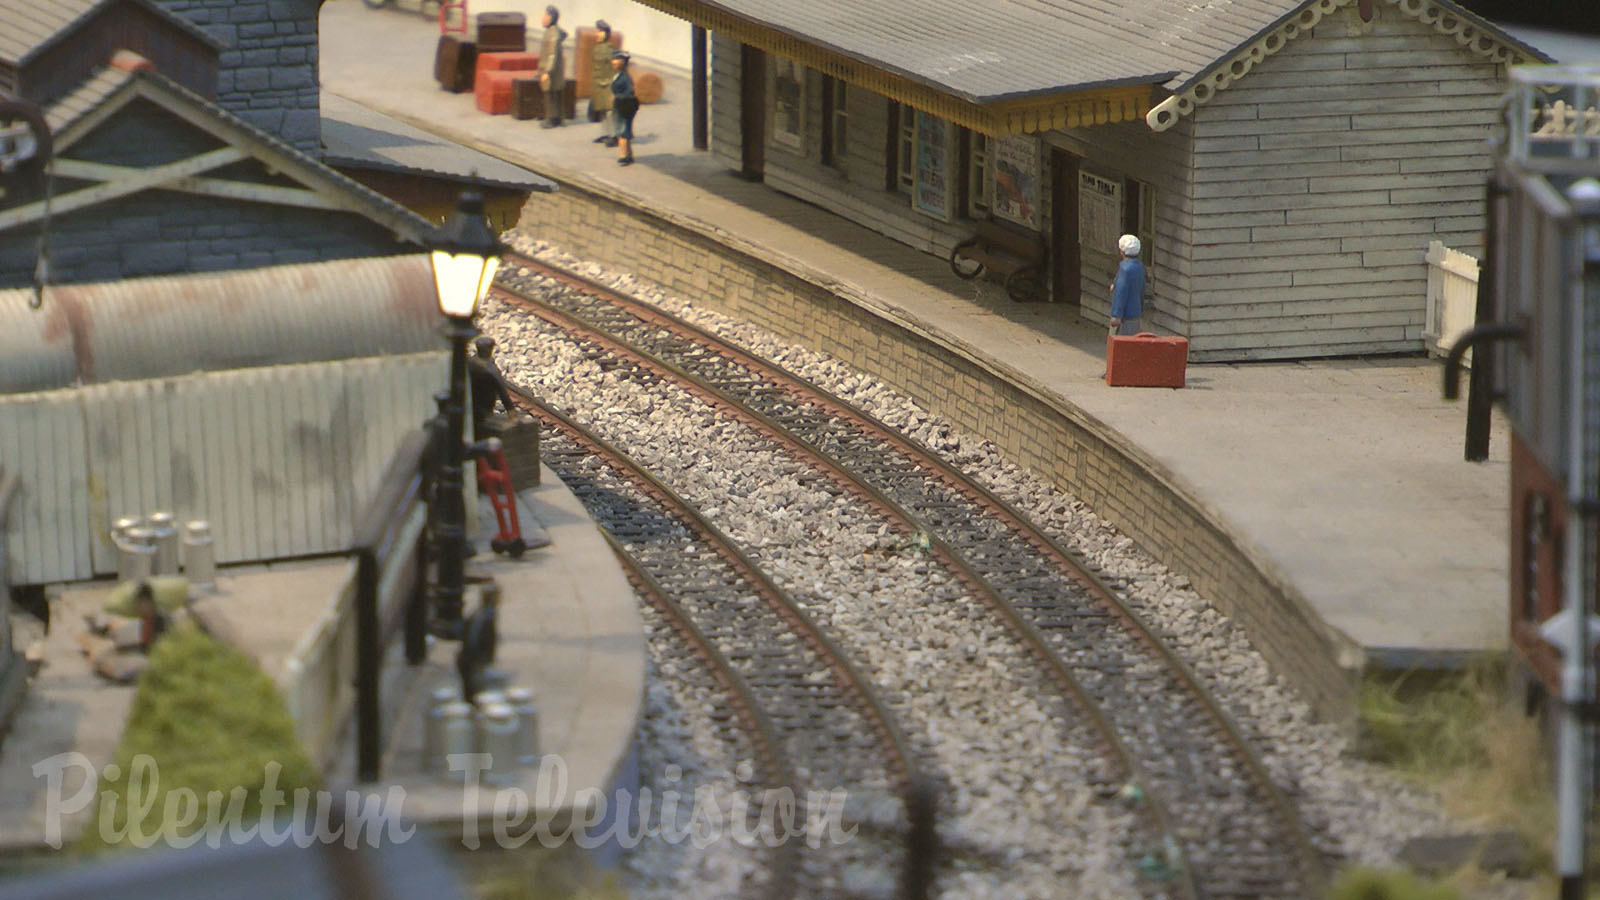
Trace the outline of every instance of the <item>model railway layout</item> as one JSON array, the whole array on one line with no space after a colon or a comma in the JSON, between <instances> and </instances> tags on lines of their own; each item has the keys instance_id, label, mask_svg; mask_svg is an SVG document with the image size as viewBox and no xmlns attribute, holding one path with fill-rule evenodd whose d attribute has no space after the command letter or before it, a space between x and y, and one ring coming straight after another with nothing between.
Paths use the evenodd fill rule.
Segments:
<instances>
[{"instance_id":1,"label":"model railway layout","mask_svg":"<svg viewBox=\"0 0 1600 900\"><path fill-rule=\"evenodd\" d=\"M670 315L583 278L519 257L512 264L530 274L501 278L501 299L578 341L599 365L646 383L671 382L804 463L799 476L858 499L909 540L922 543L945 576L942 589L930 591L929 603L968 604L1003 627L1039 691L1048 691L1057 723L1075 744L1097 749L1099 793L1112 805L1138 795L1139 825L1121 839L1132 865L1146 873L1140 885L1148 896L1213 897L1305 896L1324 881L1324 862L1296 808L1232 718L1196 677L1090 568L959 469L849 404ZM909 705L903 697L886 702L897 711ZM902 723L916 744L917 724Z\"/></svg>"}]
</instances>

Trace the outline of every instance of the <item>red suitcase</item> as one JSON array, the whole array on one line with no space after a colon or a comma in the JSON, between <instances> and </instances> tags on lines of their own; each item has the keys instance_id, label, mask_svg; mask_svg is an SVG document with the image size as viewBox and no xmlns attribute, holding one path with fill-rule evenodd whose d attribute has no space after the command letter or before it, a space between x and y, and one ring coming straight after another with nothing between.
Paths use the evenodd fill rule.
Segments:
<instances>
[{"instance_id":1,"label":"red suitcase","mask_svg":"<svg viewBox=\"0 0 1600 900\"><path fill-rule=\"evenodd\" d=\"M1125 386L1181 388L1185 386L1187 355L1187 339L1179 337L1161 337L1145 331L1133 336L1108 336L1107 343L1106 381L1109 386Z\"/></svg>"}]
</instances>

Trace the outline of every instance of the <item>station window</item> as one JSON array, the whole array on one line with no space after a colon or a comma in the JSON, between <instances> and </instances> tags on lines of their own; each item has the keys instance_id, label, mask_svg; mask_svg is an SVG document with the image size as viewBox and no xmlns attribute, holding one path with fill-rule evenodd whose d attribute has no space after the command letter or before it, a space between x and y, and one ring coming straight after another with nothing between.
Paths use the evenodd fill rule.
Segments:
<instances>
[{"instance_id":1,"label":"station window","mask_svg":"<svg viewBox=\"0 0 1600 900\"><path fill-rule=\"evenodd\" d=\"M994 182L991 139L982 133L967 131L966 166L967 175L965 181L967 215L973 219L989 219L993 208Z\"/></svg>"},{"instance_id":2,"label":"station window","mask_svg":"<svg viewBox=\"0 0 1600 900\"><path fill-rule=\"evenodd\" d=\"M806 70L796 62L779 59L775 61L774 88L774 106L775 110L772 139L773 143L803 152L805 136L805 94Z\"/></svg>"},{"instance_id":3,"label":"station window","mask_svg":"<svg viewBox=\"0 0 1600 900\"><path fill-rule=\"evenodd\" d=\"M822 76L822 161L825 165L842 168L847 158L847 125L848 121L846 83L828 76Z\"/></svg>"},{"instance_id":4,"label":"station window","mask_svg":"<svg viewBox=\"0 0 1600 900\"><path fill-rule=\"evenodd\" d=\"M910 197L914 185L916 158L916 114L914 110L901 105L898 120L899 144L898 148L899 158L897 191Z\"/></svg>"}]
</instances>

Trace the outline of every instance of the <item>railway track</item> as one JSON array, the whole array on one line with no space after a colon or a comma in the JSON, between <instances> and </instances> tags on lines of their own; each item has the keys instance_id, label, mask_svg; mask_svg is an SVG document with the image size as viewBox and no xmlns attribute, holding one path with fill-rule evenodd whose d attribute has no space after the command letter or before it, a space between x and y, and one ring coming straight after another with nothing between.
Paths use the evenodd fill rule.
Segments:
<instances>
[{"instance_id":1,"label":"railway track","mask_svg":"<svg viewBox=\"0 0 1600 900\"><path fill-rule=\"evenodd\" d=\"M764 790L789 795L794 823L817 822L828 791L846 790L845 823L871 819L871 807L903 795L915 781L915 753L884 704L827 635L736 546L666 486L627 455L525 391L515 398L542 423L541 454L607 533L640 593L681 637L685 650L717 680L754 756ZM836 881L841 856L878 847L821 847L782 822L754 822L767 830L760 838L769 848L768 876L758 895L765 897L847 896L855 892ZM897 838L897 828L875 829Z\"/></svg>"},{"instance_id":2,"label":"railway track","mask_svg":"<svg viewBox=\"0 0 1600 900\"><path fill-rule=\"evenodd\" d=\"M1307 896L1325 882L1324 866L1296 809L1225 710L1184 664L1087 567L1023 516L951 465L895 431L814 386L645 303L532 260L515 259L516 264L558 281L560 288L506 296L529 311L663 377L690 384L714 405L751 419L757 426L809 454L837 482L924 538L946 569L990 607L1091 724L1117 771L1147 799L1152 828L1165 838L1171 894L1200 897Z\"/></svg>"}]
</instances>

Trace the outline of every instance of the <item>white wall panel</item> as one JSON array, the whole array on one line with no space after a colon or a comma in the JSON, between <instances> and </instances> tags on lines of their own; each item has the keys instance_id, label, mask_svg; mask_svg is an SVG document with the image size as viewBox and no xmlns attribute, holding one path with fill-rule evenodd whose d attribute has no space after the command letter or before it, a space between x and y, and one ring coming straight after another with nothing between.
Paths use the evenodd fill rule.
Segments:
<instances>
[{"instance_id":1,"label":"white wall panel","mask_svg":"<svg viewBox=\"0 0 1600 900\"><path fill-rule=\"evenodd\" d=\"M22 483L10 534L15 580L22 584L80 579L114 572L117 560L106 536L111 520L168 509L182 521L201 517L212 521L218 562L225 563L337 552L347 549L356 522L404 433L421 426L434 410L432 395L446 386L448 360L439 352L347 361L215 372L160 380L115 383L0 398L0 464L17 471Z\"/></svg>"}]
</instances>

